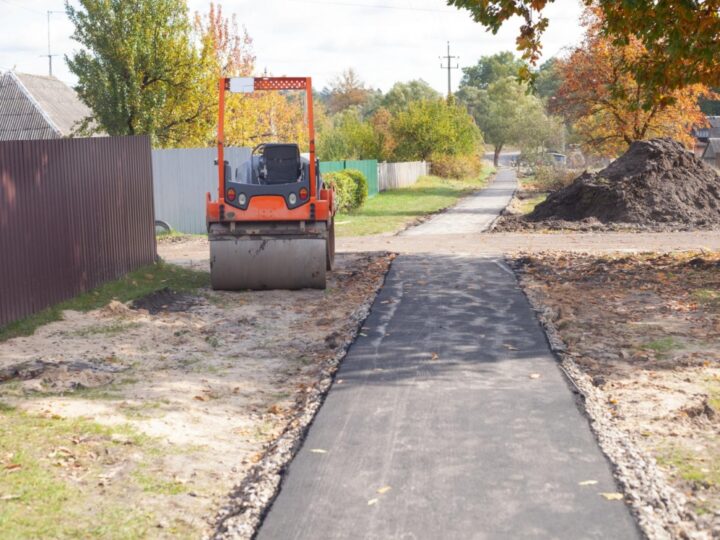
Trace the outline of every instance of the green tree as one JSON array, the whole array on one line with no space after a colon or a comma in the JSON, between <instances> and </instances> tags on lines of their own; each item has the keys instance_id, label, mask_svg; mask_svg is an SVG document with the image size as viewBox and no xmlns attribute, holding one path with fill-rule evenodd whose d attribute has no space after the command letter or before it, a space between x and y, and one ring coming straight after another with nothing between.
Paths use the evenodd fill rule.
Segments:
<instances>
[{"instance_id":1,"label":"green tree","mask_svg":"<svg viewBox=\"0 0 720 540\"><path fill-rule=\"evenodd\" d=\"M508 144L514 144L518 145L524 142L523 134L527 128L528 118L544 118L544 107L539 98L529 93L526 85L518 83L514 77L507 77L492 83L485 88L479 88L467 86L459 91L457 96L460 101L464 103L488 142L492 144L494 149L494 165L498 165L499 156L504 146Z\"/></svg>"},{"instance_id":2,"label":"green tree","mask_svg":"<svg viewBox=\"0 0 720 540\"><path fill-rule=\"evenodd\" d=\"M475 66L463 68L463 77L460 84L461 88L468 86L479 88L486 88L492 83L510 76L517 77L520 71L527 69L527 63L518 58L510 51L505 51L489 56L485 56L481 58Z\"/></svg>"},{"instance_id":3,"label":"green tree","mask_svg":"<svg viewBox=\"0 0 720 540\"><path fill-rule=\"evenodd\" d=\"M395 83L382 100L382 106L392 112L396 112L407 108L410 102L422 100L435 100L441 98L441 94L431 87L428 83L421 79L405 82L401 82Z\"/></svg>"},{"instance_id":4,"label":"green tree","mask_svg":"<svg viewBox=\"0 0 720 540\"><path fill-rule=\"evenodd\" d=\"M482 140L482 136L473 120L463 107L440 99L411 101L406 110L398 112L392 120L391 127L396 143L395 158L399 160L428 160L432 154L458 155L467 155L475 152Z\"/></svg>"},{"instance_id":5,"label":"green tree","mask_svg":"<svg viewBox=\"0 0 720 540\"><path fill-rule=\"evenodd\" d=\"M562 83L562 75L556 58L552 58L541 65L537 73L534 88L536 94L543 99L553 99Z\"/></svg>"},{"instance_id":6,"label":"green tree","mask_svg":"<svg viewBox=\"0 0 720 540\"><path fill-rule=\"evenodd\" d=\"M174 146L184 140L210 108L205 91L208 76L212 73L212 59L194 46L192 28L185 0L77 0L78 8L66 1L66 13L75 27L73 38L84 48L66 59L70 70L78 79L76 90L83 101L93 110L95 126L111 135L149 134L157 146Z\"/></svg>"},{"instance_id":7,"label":"green tree","mask_svg":"<svg viewBox=\"0 0 720 540\"><path fill-rule=\"evenodd\" d=\"M329 122L329 125L323 126L318 132L318 155L320 159L327 160L362 159L377 159L380 152L378 138L375 131L370 123L362 119L358 109L349 109L335 115Z\"/></svg>"}]
</instances>

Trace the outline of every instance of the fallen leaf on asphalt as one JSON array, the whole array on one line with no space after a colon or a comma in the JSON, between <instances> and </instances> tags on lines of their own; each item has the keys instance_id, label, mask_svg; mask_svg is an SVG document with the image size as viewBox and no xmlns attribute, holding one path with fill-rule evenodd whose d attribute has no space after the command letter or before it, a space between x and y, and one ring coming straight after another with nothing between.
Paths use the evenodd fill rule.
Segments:
<instances>
[{"instance_id":1,"label":"fallen leaf on asphalt","mask_svg":"<svg viewBox=\"0 0 720 540\"><path fill-rule=\"evenodd\" d=\"M440 357L439 356L437 353L433 352L431 354L431 360L436 360Z\"/></svg>"},{"instance_id":2,"label":"fallen leaf on asphalt","mask_svg":"<svg viewBox=\"0 0 720 540\"><path fill-rule=\"evenodd\" d=\"M621 500L624 498L623 494L614 492L610 492L612 493L601 493L601 494L605 499L610 500Z\"/></svg>"},{"instance_id":3,"label":"fallen leaf on asphalt","mask_svg":"<svg viewBox=\"0 0 720 540\"><path fill-rule=\"evenodd\" d=\"M327 453L327 451L323 449L315 448L317 449L312 449L310 450L312 454L313 453L323 454Z\"/></svg>"},{"instance_id":4,"label":"fallen leaf on asphalt","mask_svg":"<svg viewBox=\"0 0 720 540\"><path fill-rule=\"evenodd\" d=\"M582 486L594 485L598 483L598 481L594 480L585 480L587 481L583 481L579 482L579 485Z\"/></svg>"},{"instance_id":5,"label":"fallen leaf on asphalt","mask_svg":"<svg viewBox=\"0 0 720 540\"><path fill-rule=\"evenodd\" d=\"M375 498L370 500L367 503L369 507L370 506L377 504L378 500L379 499Z\"/></svg>"},{"instance_id":6,"label":"fallen leaf on asphalt","mask_svg":"<svg viewBox=\"0 0 720 540\"><path fill-rule=\"evenodd\" d=\"M537 379L541 378L541 375L537 373L533 373L528 376L532 379Z\"/></svg>"},{"instance_id":7,"label":"fallen leaf on asphalt","mask_svg":"<svg viewBox=\"0 0 720 540\"><path fill-rule=\"evenodd\" d=\"M384 486L380 488L377 491L378 494L383 494L388 492L393 488L390 486Z\"/></svg>"},{"instance_id":8,"label":"fallen leaf on asphalt","mask_svg":"<svg viewBox=\"0 0 720 540\"><path fill-rule=\"evenodd\" d=\"M517 351L518 349L512 345L510 344L504 344L503 346L509 350L513 351Z\"/></svg>"}]
</instances>

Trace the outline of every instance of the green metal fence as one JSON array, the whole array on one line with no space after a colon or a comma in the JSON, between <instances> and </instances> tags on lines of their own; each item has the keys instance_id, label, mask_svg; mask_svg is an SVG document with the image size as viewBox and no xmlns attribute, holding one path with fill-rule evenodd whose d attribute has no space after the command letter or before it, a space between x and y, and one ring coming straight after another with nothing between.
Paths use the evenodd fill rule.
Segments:
<instances>
[{"instance_id":1,"label":"green metal fence","mask_svg":"<svg viewBox=\"0 0 720 540\"><path fill-rule=\"evenodd\" d=\"M345 160L343 161L332 161L320 162L320 170L321 174L349 169L354 169L358 170L364 174L368 183L368 196L371 197L379 193L378 184L378 164L377 160Z\"/></svg>"}]
</instances>

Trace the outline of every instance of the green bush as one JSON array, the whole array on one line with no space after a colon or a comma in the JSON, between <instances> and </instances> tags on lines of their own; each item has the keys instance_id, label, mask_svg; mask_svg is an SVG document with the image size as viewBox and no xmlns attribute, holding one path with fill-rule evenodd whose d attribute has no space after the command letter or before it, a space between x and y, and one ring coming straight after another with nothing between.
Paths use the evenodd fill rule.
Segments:
<instances>
[{"instance_id":1,"label":"green bush","mask_svg":"<svg viewBox=\"0 0 720 540\"><path fill-rule=\"evenodd\" d=\"M363 206L368 197L369 189L367 180L364 174L358 170L354 169L347 169L342 171L351 178L353 179L355 185L352 209L358 209Z\"/></svg>"},{"instance_id":2,"label":"green bush","mask_svg":"<svg viewBox=\"0 0 720 540\"><path fill-rule=\"evenodd\" d=\"M322 177L324 182L334 187L335 193L336 209L341 212L348 212L359 209L364 203L368 195L368 186L366 178L360 171L349 169L348 170L338 171L323 174Z\"/></svg>"},{"instance_id":3,"label":"green bush","mask_svg":"<svg viewBox=\"0 0 720 540\"><path fill-rule=\"evenodd\" d=\"M483 167L482 162L479 156L473 154L467 155L451 155L444 154L440 155L433 155L431 163L431 174L444 178L462 179L477 178L480 174Z\"/></svg>"}]
</instances>

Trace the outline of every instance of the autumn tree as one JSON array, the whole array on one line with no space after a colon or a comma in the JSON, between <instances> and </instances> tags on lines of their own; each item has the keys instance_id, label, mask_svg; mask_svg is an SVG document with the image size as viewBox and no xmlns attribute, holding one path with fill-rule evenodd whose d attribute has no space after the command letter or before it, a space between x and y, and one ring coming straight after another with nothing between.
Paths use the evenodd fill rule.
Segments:
<instances>
[{"instance_id":1,"label":"autumn tree","mask_svg":"<svg viewBox=\"0 0 720 540\"><path fill-rule=\"evenodd\" d=\"M206 60L193 44L191 23L188 16L185 0L135 0L131 1L79 0L72 3L66 1L66 12L74 27L73 37L83 48L66 59L69 69L78 79L76 89L80 97L94 112L93 124L86 123L87 130L92 125L110 135L148 134L157 146L173 146L187 138L207 109L205 100L198 99L205 82L208 68Z\"/></svg>"},{"instance_id":2,"label":"autumn tree","mask_svg":"<svg viewBox=\"0 0 720 540\"><path fill-rule=\"evenodd\" d=\"M253 146L266 141L298 142L303 149L308 146L304 118L304 99L292 93L258 92L250 94L226 94L225 121L225 143L232 146ZM198 145L210 145L214 143L217 118L217 86L219 77L252 76L255 69L255 57L252 46L253 42L246 29L240 26L235 15L225 17L221 6L212 2L206 15L196 13L194 23L195 32L202 46L202 55L211 57L211 68L208 72L206 89L202 97L212 112L209 122L210 130L198 131L204 133L204 140L194 141Z\"/></svg>"},{"instance_id":3,"label":"autumn tree","mask_svg":"<svg viewBox=\"0 0 720 540\"><path fill-rule=\"evenodd\" d=\"M720 86L720 64L717 57L720 32L720 0L641 0L627 1L605 0L582 0L589 7L595 6L602 13L600 31L617 46L627 45L634 41L642 45L642 54L628 67L635 79L648 86L672 90L701 83ZM523 21L517 40L518 49L523 52L523 58L535 65L540 58L542 35L548 25L548 19L543 13L544 7L556 0L448 0L448 4L470 11L474 20L496 33L505 22L518 15ZM528 71L524 77L532 78Z\"/></svg>"},{"instance_id":4,"label":"autumn tree","mask_svg":"<svg viewBox=\"0 0 720 540\"><path fill-rule=\"evenodd\" d=\"M370 93L370 91L353 68L348 68L336 77L331 83L329 88L325 90L327 97L327 103L328 111L332 114L342 111L354 106L358 106L365 103Z\"/></svg>"},{"instance_id":5,"label":"autumn tree","mask_svg":"<svg viewBox=\"0 0 720 540\"><path fill-rule=\"evenodd\" d=\"M703 115L698 103L699 98L710 95L708 88L700 83L677 89L634 77L630 68L648 53L639 39L631 37L625 45L618 45L603 35L602 12L589 10L585 15L586 33L583 43L571 53L568 58L559 62L562 81L552 106L573 124L574 130L584 146L598 154L611 157L623 152L632 141L661 136L669 136L687 144L691 143L690 130L692 126L703 122Z\"/></svg>"}]
</instances>

